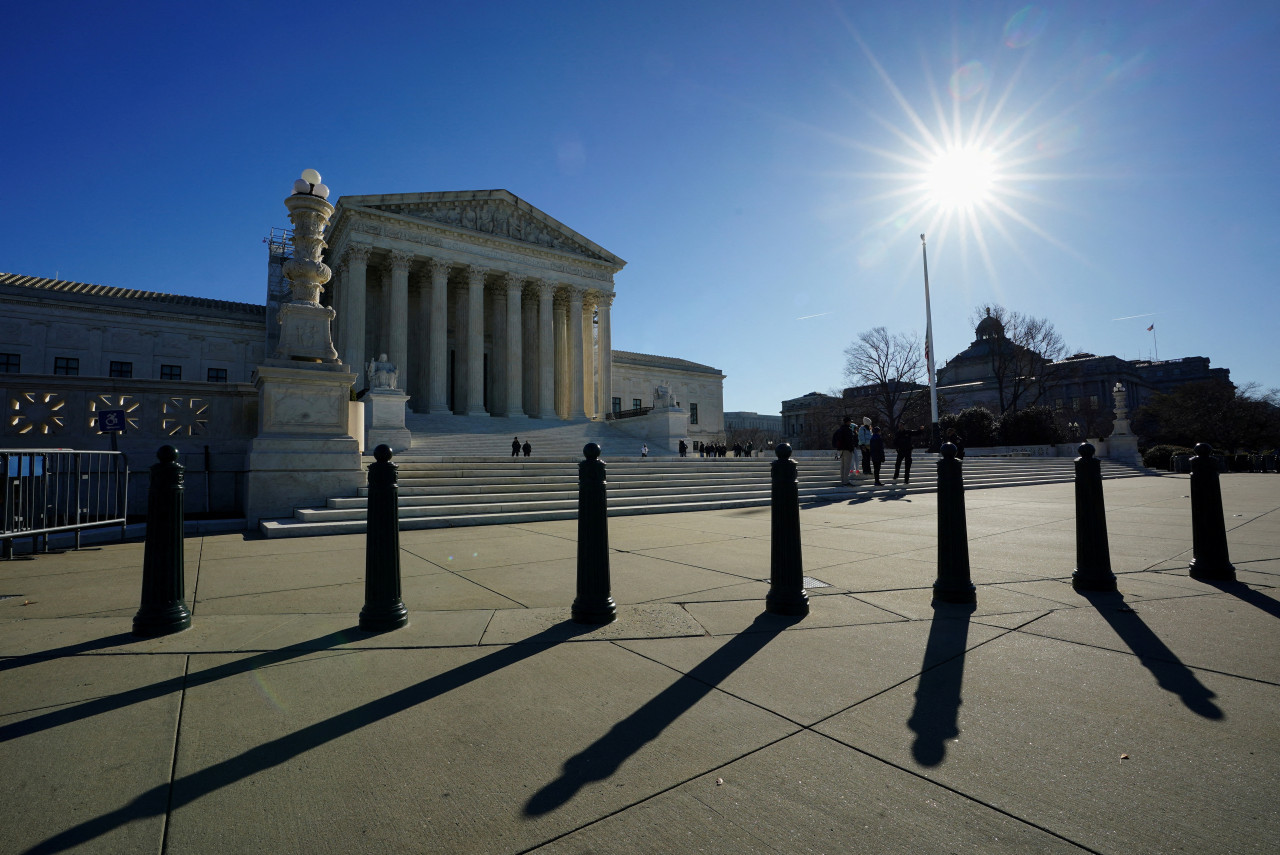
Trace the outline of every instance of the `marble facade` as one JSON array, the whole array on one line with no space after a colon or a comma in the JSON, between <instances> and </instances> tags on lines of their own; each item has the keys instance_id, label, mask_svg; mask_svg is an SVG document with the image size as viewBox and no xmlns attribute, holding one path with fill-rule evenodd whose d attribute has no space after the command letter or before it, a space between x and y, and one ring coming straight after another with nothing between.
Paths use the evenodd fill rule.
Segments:
<instances>
[{"instance_id":1,"label":"marble facade","mask_svg":"<svg viewBox=\"0 0 1280 855\"><path fill-rule=\"evenodd\" d=\"M328 299L337 312L336 337L340 359L358 372L357 389L368 385L362 371L371 356L385 352L399 371L400 385L415 412L498 417L573 420L603 418L612 399L611 310L614 294L613 277L626 262L505 190L490 190L340 197L327 235L327 263L337 271Z\"/></svg>"}]
</instances>

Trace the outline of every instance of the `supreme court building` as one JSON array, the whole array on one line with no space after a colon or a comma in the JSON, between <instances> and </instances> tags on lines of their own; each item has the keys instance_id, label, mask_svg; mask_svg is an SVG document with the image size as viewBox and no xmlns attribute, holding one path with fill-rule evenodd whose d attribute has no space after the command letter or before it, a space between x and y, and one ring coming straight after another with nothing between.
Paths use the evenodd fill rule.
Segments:
<instances>
[{"instance_id":1,"label":"supreme court building","mask_svg":"<svg viewBox=\"0 0 1280 855\"><path fill-rule=\"evenodd\" d=\"M383 354L398 370L399 382L413 412L569 420L598 419L613 409L610 311L614 296L613 277L626 262L505 190L341 196L327 232L325 260L334 272L325 300L336 310L335 341L341 360L357 373L356 388L367 386L366 365ZM281 297L269 294L268 313Z\"/></svg>"}]
</instances>

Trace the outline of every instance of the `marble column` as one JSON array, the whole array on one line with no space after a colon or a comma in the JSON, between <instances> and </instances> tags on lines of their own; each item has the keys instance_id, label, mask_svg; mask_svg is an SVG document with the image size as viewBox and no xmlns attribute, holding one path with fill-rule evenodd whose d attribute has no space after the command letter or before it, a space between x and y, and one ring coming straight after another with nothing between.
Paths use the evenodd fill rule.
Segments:
<instances>
[{"instance_id":1,"label":"marble column","mask_svg":"<svg viewBox=\"0 0 1280 855\"><path fill-rule=\"evenodd\" d=\"M408 335L409 308L408 303L408 273L412 255L404 252L392 251L389 262L390 276L389 288L384 288L384 293L388 302L388 359L397 369L399 381L399 391L408 393L408 380L411 375L409 362Z\"/></svg>"},{"instance_id":2,"label":"marble column","mask_svg":"<svg viewBox=\"0 0 1280 855\"><path fill-rule=\"evenodd\" d=\"M599 387L599 411L603 417L612 411L611 366L611 328L610 311L614 296L611 292L600 296L597 306L599 322L598 333Z\"/></svg>"},{"instance_id":3,"label":"marble column","mask_svg":"<svg viewBox=\"0 0 1280 855\"><path fill-rule=\"evenodd\" d=\"M583 413L588 419L597 417L597 400L595 380L594 337L594 311L596 303L596 292L586 292L583 297L582 323L580 332L583 363L581 376L583 385Z\"/></svg>"},{"instance_id":4,"label":"marble column","mask_svg":"<svg viewBox=\"0 0 1280 855\"><path fill-rule=\"evenodd\" d=\"M569 388L568 419L579 419L585 415L583 377L584 377L583 290L572 287L569 292L569 306L567 320L568 369L567 384Z\"/></svg>"},{"instance_id":5,"label":"marble column","mask_svg":"<svg viewBox=\"0 0 1280 855\"><path fill-rule=\"evenodd\" d=\"M553 284L545 280L538 280L537 285L539 293L539 402L538 418L553 419L557 417L555 393L555 349Z\"/></svg>"},{"instance_id":6,"label":"marble column","mask_svg":"<svg viewBox=\"0 0 1280 855\"><path fill-rule=\"evenodd\" d=\"M467 283L458 283L452 288L453 298L453 326L454 332L453 355L453 405L452 412L456 415L462 415L466 413L469 370L468 349L469 313L470 293Z\"/></svg>"},{"instance_id":7,"label":"marble column","mask_svg":"<svg viewBox=\"0 0 1280 855\"><path fill-rule=\"evenodd\" d=\"M340 356L345 356L347 349L347 341L349 337L349 326L348 308L350 291L349 276L345 255L341 260L337 261L330 285L335 304L336 315L332 325L335 336L335 345Z\"/></svg>"},{"instance_id":8,"label":"marble column","mask_svg":"<svg viewBox=\"0 0 1280 855\"><path fill-rule=\"evenodd\" d=\"M555 405L556 417L560 419L569 419L570 396L567 383L569 376L568 320L568 295L558 289L554 299L554 347Z\"/></svg>"},{"instance_id":9,"label":"marble column","mask_svg":"<svg viewBox=\"0 0 1280 855\"><path fill-rule=\"evenodd\" d=\"M349 326L346 347L343 353L343 361L356 376L355 386L362 389L368 382L364 375L367 286L367 265L372 247L365 245L352 245L347 250L345 256L348 272L349 291L348 318L344 326Z\"/></svg>"},{"instance_id":10,"label":"marble column","mask_svg":"<svg viewBox=\"0 0 1280 855\"><path fill-rule=\"evenodd\" d=\"M537 417L539 413L539 386L540 382L539 353L539 289L532 281L523 287L522 316L522 343L524 352L522 356L523 390L522 399L526 416Z\"/></svg>"},{"instance_id":11,"label":"marble column","mask_svg":"<svg viewBox=\"0 0 1280 855\"><path fill-rule=\"evenodd\" d=\"M447 391L448 369L448 347L447 338L448 316L448 265L439 259L429 259L428 264L430 279L430 314L428 411L434 414L449 413Z\"/></svg>"},{"instance_id":12,"label":"marble column","mask_svg":"<svg viewBox=\"0 0 1280 855\"><path fill-rule=\"evenodd\" d=\"M488 311L488 328L490 332L489 366L487 384L488 411L493 415L506 415L506 337L506 283L500 280L486 287L486 304Z\"/></svg>"},{"instance_id":13,"label":"marble column","mask_svg":"<svg viewBox=\"0 0 1280 855\"><path fill-rule=\"evenodd\" d=\"M429 373L431 361L429 329L431 325L431 301L430 272L416 276L416 289L417 295L416 312L410 338L411 362L415 369L411 406L414 411L420 413L428 413L429 389Z\"/></svg>"},{"instance_id":14,"label":"marble column","mask_svg":"<svg viewBox=\"0 0 1280 855\"><path fill-rule=\"evenodd\" d=\"M522 306L521 299L523 287L523 279L515 275L508 275L505 282L506 304L506 317L505 414L510 418L520 418L525 416L522 398L523 377Z\"/></svg>"},{"instance_id":15,"label":"marble column","mask_svg":"<svg viewBox=\"0 0 1280 855\"><path fill-rule=\"evenodd\" d=\"M469 416L488 416L484 406L484 283L486 272L485 268L473 265L468 267L467 346L466 350L467 372L467 398L465 414Z\"/></svg>"}]
</instances>

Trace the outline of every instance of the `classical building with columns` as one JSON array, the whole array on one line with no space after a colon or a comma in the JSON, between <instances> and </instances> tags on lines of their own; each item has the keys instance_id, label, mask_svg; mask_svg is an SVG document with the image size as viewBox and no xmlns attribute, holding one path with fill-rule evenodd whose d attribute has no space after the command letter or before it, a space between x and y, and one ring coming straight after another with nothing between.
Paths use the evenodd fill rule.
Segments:
<instances>
[{"instance_id":1,"label":"classical building with columns","mask_svg":"<svg viewBox=\"0 0 1280 855\"><path fill-rule=\"evenodd\" d=\"M358 373L357 388L366 385L365 366L383 353L396 367L411 410L420 413L572 420L602 418L613 406L610 311L614 295L613 277L626 262L504 189L340 197L326 235L326 262L336 272L325 299L337 311L335 337L341 360Z\"/></svg>"}]
</instances>

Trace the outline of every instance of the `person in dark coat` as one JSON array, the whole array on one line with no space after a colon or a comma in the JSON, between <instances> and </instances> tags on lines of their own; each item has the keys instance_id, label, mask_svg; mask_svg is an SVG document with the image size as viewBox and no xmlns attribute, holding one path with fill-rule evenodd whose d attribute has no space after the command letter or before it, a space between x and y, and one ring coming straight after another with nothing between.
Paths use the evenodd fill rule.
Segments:
<instances>
[{"instance_id":1,"label":"person in dark coat","mask_svg":"<svg viewBox=\"0 0 1280 855\"><path fill-rule=\"evenodd\" d=\"M884 486L880 480L880 472L885 456L885 446L880 427L876 426L872 430L869 447L875 486Z\"/></svg>"},{"instance_id":2,"label":"person in dark coat","mask_svg":"<svg viewBox=\"0 0 1280 855\"><path fill-rule=\"evenodd\" d=\"M530 443L527 439L523 444L522 448L523 456L527 458L530 457L532 448Z\"/></svg>"},{"instance_id":3,"label":"person in dark coat","mask_svg":"<svg viewBox=\"0 0 1280 855\"><path fill-rule=\"evenodd\" d=\"M963 460L965 456L964 439L962 435L953 427L947 430L944 442L949 442L955 445L957 449L956 458Z\"/></svg>"},{"instance_id":4,"label":"person in dark coat","mask_svg":"<svg viewBox=\"0 0 1280 855\"><path fill-rule=\"evenodd\" d=\"M517 436L513 440L511 447L511 457L518 457L521 452L521 444Z\"/></svg>"},{"instance_id":5,"label":"person in dark coat","mask_svg":"<svg viewBox=\"0 0 1280 855\"><path fill-rule=\"evenodd\" d=\"M850 472L854 464L854 452L857 446L857 439L852 426L852 417L844 416L841 427L833 433L832 440L833 448L840 452L840 485L845 486L851 486L850 477Z\"/></svg>"},{"instance_id":6,"label":"person in dark coat","mask_svg":"<svg viewBox=\"0 0 1280 855\"><path fill-rule=\"evenodd\" d=\"M686 457L686 453L688 448L687 443L682 439L679 443L679 456L682 458Z\"/></svg>"},{"instance_id":7,"label":"person in dark coat","mask_svg":"<svg viewBox=\"0 0 1280 855\"><path fill-rule=\"evenodd\" d=\"M925 431L922 425L918 430L913 430L903 427L896 434L894 444L896 452L895 467L893 479L896 483L899 476L900 467L905 466L905 472L904 483L909 485L912 462L913 445L916 438Z\"/></svg>"}]
</instances>

